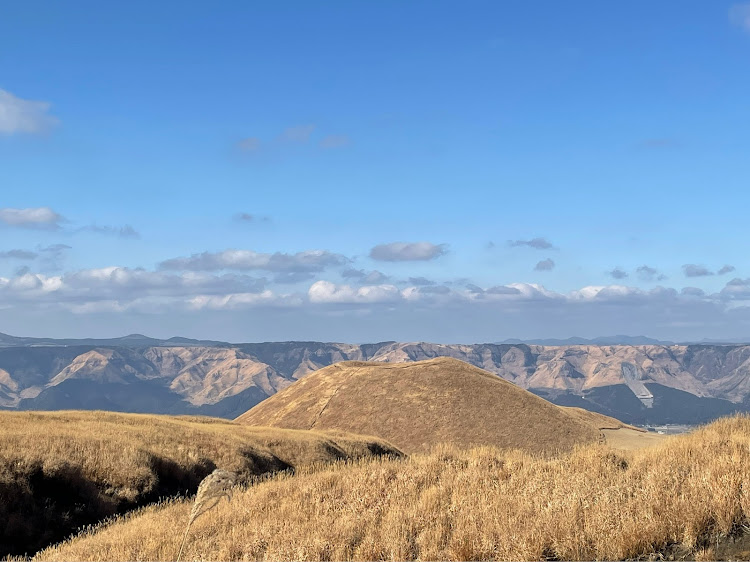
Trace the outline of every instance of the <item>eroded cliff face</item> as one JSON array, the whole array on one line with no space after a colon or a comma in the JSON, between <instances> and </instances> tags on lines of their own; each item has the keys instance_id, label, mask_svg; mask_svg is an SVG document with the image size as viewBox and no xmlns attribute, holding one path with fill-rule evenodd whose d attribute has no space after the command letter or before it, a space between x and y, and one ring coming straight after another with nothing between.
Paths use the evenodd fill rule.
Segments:
<instances>
[{"instance_id":1,"label":"eroded cliff face","mask_svg":"<svg viewBox=\"0 0 750 562\"><path fill-rule=\"evenodd\" d=\"M219 346L79 347L8 347L0 349L0 407L52 409L71 407L89 408L100 407L168 413L208 413L230 417L236 411L243 411L315 370L343 360L362 360L403 363L443 356L456 358L491 372L519 386L562 401L591 400L597 396L599 411L607 412L611 402L634 400L646 409L657 409L680 393L728 411L735 405L740 409L750 407L750 346L680 345L546 346L518 344L449 345L424 343L340 344L309 342L286 342ZM673 391L669 400L660 397Z\"/></svg>"}]
</instances>

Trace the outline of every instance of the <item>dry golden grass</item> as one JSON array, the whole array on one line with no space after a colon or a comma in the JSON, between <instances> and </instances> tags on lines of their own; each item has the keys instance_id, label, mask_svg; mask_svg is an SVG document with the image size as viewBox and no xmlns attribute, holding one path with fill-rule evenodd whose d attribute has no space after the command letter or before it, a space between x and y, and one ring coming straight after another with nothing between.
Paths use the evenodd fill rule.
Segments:
<instances>
[{"instance_id":1,"label":"dry golden grass","mask_svg":"<svg viewBox=\"0 0 750 562\"><path fill-rule=\"evenodd\" d=\"M616 560L651 556L709 558L720 556L748 557L750 551L737 551L747 540L731 543L731 538L740 535L750 513L750 417L722 419L691 434L672 437L657 446L620 454L603 444L585 445L565 456L550 459L485 447L466 451L441 446L430 453L401 460L378 459L339 463L319 471L300 471L294 476L283 474L236 493L231 503L222 503L193 524L193 539L185 549L185 560L460 560L483 559L512 560L568 559L573 560ZM177 501L149 508L39 553L37 560L168 560L172 557L191 509L190 502Z\"/></svg>"},{"instance_id":2,"label":"dry golden grass","mask_svg":"<svg viewBox=\"0 0 750 562\"><path fill-rule=\"evenodd\" d=\"M614 449L623 450L635 450L660 444L669 436L647 431L628 428L621 428L616 430L606 429L602 430L606 443Z\"/></svg>"},{"instance_id":3,"label":"dry golden grass","mask_svg":"<svg viewBox=\"0 0 750 562\"><path fill-rule=\"evenodd\" d=\"M571 450L575 445L603 440L601 428L624 427L618 420L576 408L559 407L493 374L454 358L440 357L434 359L409 363L341 362L314 372L259 404L238 418L241 423L297 429L336 429L357 434L378 435L408 453L425 452L435 445L449 443L461 448L490 445L552 455Z\"/></svg>"},{"instance_id":4,"label":"dry golden grass","mask_svg":"<svg viewBox=\"0 0 750 562\"><path fill-rule=\"evenodd\" d=\"M0 522L0 555L30 553L68 535L79 527L174 494L194 493L201 480L217 467L236 472L244 483L257 475L304 465L398 451L380 439L336 433L285 430L249 427L225 420L195 417L178 417L97 412L0 412Z\"/></svg>"}]
</instances>

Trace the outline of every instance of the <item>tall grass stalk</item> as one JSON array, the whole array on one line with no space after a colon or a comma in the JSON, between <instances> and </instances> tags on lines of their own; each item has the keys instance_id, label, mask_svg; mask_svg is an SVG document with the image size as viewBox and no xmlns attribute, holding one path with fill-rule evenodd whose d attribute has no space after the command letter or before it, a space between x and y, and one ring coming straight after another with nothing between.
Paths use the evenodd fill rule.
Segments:
<instances>
[{"instance_id":1,"label":"tall grass stalk","mask_svg":"<svg viewBox=\"0 0 750 562\"><path fill-rule=\"evenodd\" d=\"M216 469L201 482L197 491L195 502L190 515L176 560L179 562L192 524L199 516L216 506L223 497L226 497L228 501L231 500L232 488L235 485L237 477L236 473L231 472L219 469Z\"/></svg>"}]
</instances>

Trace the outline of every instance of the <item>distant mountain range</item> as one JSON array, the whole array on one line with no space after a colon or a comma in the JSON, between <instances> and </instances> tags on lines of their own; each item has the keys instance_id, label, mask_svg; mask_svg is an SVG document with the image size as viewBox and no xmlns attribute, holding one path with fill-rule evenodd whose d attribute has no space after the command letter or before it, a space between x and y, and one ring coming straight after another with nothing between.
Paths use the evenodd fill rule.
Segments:
<instances>
[{"instance_id":1,"label":"distant mountain range","mask_svg":"<svg viewBox=\"0 0 750 562\"><path fill-rule=\"evenodd\" d=\"M637 336L617 335L589 339L580 337L572 337L565 339L556 339L552 338L544 339L531 339L527 340L513 339L507 339L498 343L505 344L528 344L550 346L591 345L675 345L672 341L659 340L643 336Z\"/></svg>"},{"instance_id":2,"label":"distant mountain range","mask_svg":"<svg viewBox=\"0 0 750 562\"><path fill-rule=\"evenodd\" d=\"M62 339L12 336L0 332L0 347L39 346L98 346L137 347L200 346L229 347L238 344L214 340L199 340L181 337L172 337L168 339L162 339L154 338L140 334L132 334L115 338L86 338L74 339L66 338ZM593 345L674 345L707 344L725 345L746 343L750 344L750 338L718 339L710 339L706 338L698 341L685 341L678 344L673 341L656 339L643 336L614 335L592 338L572 337L564 339L548 338L526 339L517 339L513 338L495 342L499 345L508 344L523 344L549 346Z\"/></svg>"},{"instance_id":3,"label":"distant mountain range","mask_svg":"<svg viewBox=\"0 0 750 562\"><path fill-rule=\"evenodd\" d=\"M408 362L443 356L456 358L484 369L559 405L578 406L632 423L702 423L733 412L750 411L750 346L707 344L679 345L649 344L627 345L602 344L548 345L517 343L458 345L389 342L358 344L291 342L235 344L177 338L161 340L134 335L108 340L56 340L40 338L18 338L4 335L0 337L0 409L84 409L179 414L201 414L233 418L311 372L342 360L393 362Z\"/></svg>"},{"instance_id":4,"label":"distant mountain range","mask_svg":"<svg viewBox=\"0 0 750 562\"><path fill-rule=\"evenodd\" d=\"M73 339L40 338L32 337L18 337L0 333L0 347L54 346L100 346L133 347L172 346L224 346L231 345L225 342L205 340L197 340L180 337L173 337L166 340L153 338L139 334L131 334L124 337L100 339L95 338Z\"/></svg>"}]
</instances>

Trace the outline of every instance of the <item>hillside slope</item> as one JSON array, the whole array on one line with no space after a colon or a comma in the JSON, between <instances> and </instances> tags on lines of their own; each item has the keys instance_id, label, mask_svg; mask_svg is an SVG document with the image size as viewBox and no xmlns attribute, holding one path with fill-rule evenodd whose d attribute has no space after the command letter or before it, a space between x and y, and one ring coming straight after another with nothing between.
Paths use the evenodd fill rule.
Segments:
<instances>
[{"instance_id":1,"label":"hillside slope","mask_svg":"<svg viewBox=\"0 0 750 562\"><path fill-rule=\"evenodd\" d=\"M750 419L746 418L725 419L687 435L670 437L656 447L620 454L599 445L585 446L570 455L547 460L490 448L465 451L442 448L427 456L415 455L402 462L380 459L332 466L316 473L279 476L236 494L196 521L185 549L184 560L746 560L750 559L750 532L742 530L750 517L750 495L742 492L750 486ZM187 501L154 507L39 553L38 560L174 560L192 503Z\"/></svg>"},{"instance_id":2,"label":"hillside slope","mask_svg":"<svg viewBox=\"0 0 750 562\"><path fill-rule=\"evenodd\" d=\"M372 362L341 362L312 373L243 414L236 420L244 424L295 429L325 429L380 436L408 453L423 452L438 444L448 443L464 448L481 445L516 448L538 453L552 453L571 449L576 444L601 440L600 427L620 427L619 421L595 414L558 407L492 374L456 359L442 357L418 362L391 364Z\"/></svg>"},{"instance_id":3,"label":"hillside slope","mask_svg":"<svg viewBox=\"0 0 750 562\"><path fill-rule=\"evenodd\" d=\"M236 471L243 483L257 475L327 461L383 455L400 455L399 451L381 439L339 433L255 428L219 419L125 414L105 412L50 412L29 413L5 412L0 415L0 555L30 553L63 538L81 526L95 523L106 517L176 494L194 493L200 481L216 467Z\"/></svg>"}]
</instances>

